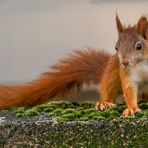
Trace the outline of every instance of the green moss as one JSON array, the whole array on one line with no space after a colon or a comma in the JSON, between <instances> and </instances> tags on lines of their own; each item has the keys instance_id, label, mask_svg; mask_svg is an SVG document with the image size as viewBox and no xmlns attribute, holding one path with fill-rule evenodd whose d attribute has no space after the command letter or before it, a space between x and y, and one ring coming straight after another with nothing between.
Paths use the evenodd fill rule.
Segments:
<instances>
[{"instance_id":1,"label":"green moss","mask_svg":"<svg viewBox=\"0 0 148 148\"><path fill-rule=\"evenodd\" d=\"M58 104L58 107L63 109L72 108L74 107L72 103L68 102L62 102Z\"/></svg>"},{"instance_id":2,"label":"green moss","mask_svg":"<svg viewBox=\"0 0 148 148\"><path fill-rule=\"evenodd\" d=\"M45 107L46 109L46 105L36 105L38 106L34 106L32 109L35 111L40 112L44 110Z\"/></svg>"},{"instance_id":3,"label":"green moss","mask_svg":"<svg viewBox=\"0 0 148 148\"><path fill-rule=\"evenodd\" d=\"M94 107L94 104L89 102L85 102L85 103L80 104L80 108L81 107L85 109L86 108L90 108Z\"/></svg>"},{"instance_id":4,"label":"green moss","mask_svg":"<svg viewBox=\"0 0 148 148\"><path fill-rule=\"evenodd\" d=\"M74 107L73 103L67 102L55 102L57 103L52 102L54 103L49 103L48 106L49 107L57 109L58 108L62 109L73 108Z\"/></svg>"},{"instance_id":5,"label":"green moss","mask_svg":"<svg viewBox=\"0 0 148 148\"><path fill-rule=\"evenodd\" d=\"M137 116L127 116L129 117L124 118L126 117L121 117L123 118L125 122L130 123L128 122L134 121L140 118L136 117Z\"/></svg>"},{"instance_id":6,"label":"green moss","mask_svg":"<svg viewBox=\"0 0 148 148\"><path fill-rule=\"evenodd\" d=\"M69 114L74 112L75 110L71 108L69 108L64 110L63 109L62 114Z\"/></svg>"},{"instance_id":7,"label":"green moss","mask_svg":"<svg viewBox=\"0 0 148 148\"><path fill-rule=\"evenodd\" d=\"M82 112L80 111L76 111L72 114L74 114L74 116L76 119L81 117L82 116Z\"/></svg>"},{"instance_id":8,"label":"green moss","mask_svg":"<svg viewBox=\"0 0 148 148\"><path fill-rule=\"evenodd\" d=\"M75 111L73 110L72 109L73 114L60 116L59 119L60 122L69 121L75 121L79 120L81 121L96 120L106 120L107 118L111 120L112 119L120 116L119 112L115 110L111 109L104 111L105 112L98 111L93 107L92 109L91 105L93 104L89 105L88 102L85 106L84 104L82 105L79 106L81 107L78 107ZM63 111L63 114L67 113ZM84 105L84 109L82 106ZM71 110L67 109L70 111L71 111ZM68 112L70 113L72 112Z\"/></svg>"},{"instance_id":9,"label":"green moss","mask_svg":"<svg viewBox=\"0 0 148 148\"><path fill-rule=\"evenodd\" d=\"M96 111L98 112L93 112L88 115L89 119L91 119L95 116L102 116L102 112L100 111Z\"/></svg>"},{"instance_id":10,"label":"green moss","mask_svg":"<svg viewBox=\"0 0 148 148\"><path fill-rule=\"evenodd\" d=\"M138 113L137 112L136 117L140 118L145 114L143 113ZM145 112L146 112L146 111L145 110Z\"/></svg>"},{"instance_id":11,"label":"green moss","mask_svg":"<svg viewBox=\"0 0 148 148\"><path fill-rule=\"evenodd\" d=\"M144 110L148 109L148 103L143 103L139 104L139 107Z\"/></svg>"},{"instance_id":12,"label":"green moss","mask_svg":"<svg viewBox=\"0 0 148 148\"><path fill-rule=\"evenodd\" d=\"M52 116L57 116L62 115L62 111L64 110L58 108L56 109L48 115Z\"/></svg>"},{"instance_id":13,"label":"green moss","mask_svg":"<svg viewBox=\"0 0 148 148\"><path fill-rule=\"evenodd\" d=\"M24 115L27 116L35 116L39 114L39 112L33 109L29 109L25 111Z\"/></svg>"},{"instance_id":14,"label":"green moss","mask_svg":"<svg viewBox=\"0 0 148 148\"><path fill-rule=\"evenodd\" d=\"M23 107L18 107L11 109L16 113L24 113L25 112L25 108Z\"/></svg>"},{"instance_id":15,"label":"green moss","mask_svg":"<svg viewBox=\"0 0 148 148\"><path fill-rule=\"evenodd\" d=\"M16 113L16 117L23 117L24 115L24 113Z\"/></svg>"},{"instance_id":16,"label":"green moss","mask_svg":"<svg viewBox=\"0 0 148 148\"><path fill-rule=\"evenodd\" d=\"M93 117L88 119L90 120L106 120L106 118L102 116L91 116Z\"/></svg>"},{"instance_id":17,"label":"green moss","mask_svg":"<svg viewBox=\"0 0 148 148\"><path fill-rule=\"evenodd\" d=\"M143 112L143 116L147 117L148 119L148 110L146 110Z\"/></svg>"},{"instance_id":18,"label":"green moss","mask_svg":"<svg viewBox=\"0 0 148 148\"><path fill-rule=\"evenodd\" d=\"M47 107L43 109L43 112L53 112L55 109L51 107Z\"/></svg>"},{"instance_id":19,"label":"green moss","mask_svg":"<svg viewBox=\"0 0 148 148\"><path fill-rule=\"evenodd\" d=\"M87 108L83 110L81 110L82 113L87 114L98 112L95 108L95 107L91 108L88 108L87 110Z\"/></svg>"},{"instance_id":20,"label":"green moss","mask_svg":"<svg viewBox=\"0 0 148 148\"><path fill-rule=\"evenodd\" d=\"M118 105L114 108L112 109L117 111L121 114L126 107L126 105L120 104Z\"/></svg>"},{"instance_id":21,"label":"green moss","mask_svg":"<svg viewBox=\"0 0 148 148\"><path fill-rule=\"evenodd\" d=\"M72 121L74 118L75 120L75 118L74 114L65 114L67 115L62 115L58 120L59 123L62 123L66 121Z\"/></svg>"},{"instance_id":22,"label":"green moss","mask_svg":"<svg viewBox=\"0 0 148 148\"><path fill-rule=\"evenodd\" d=\"M118 107L113 108L103 111L97 111L94 106L96 106L92 103L88 103L88 102L80 104L76 103L64 102L53 102L43 105L38 105L31 108L22 108L24 107L15 108L14 111L16 113L16 117L29 116L35 116L41 114L48 113L50 117L51 116L57 117L59 122L70 121L76 121L81 120L79 121L98 120L107 120L109 121L115 119L119 120L122 119L126 120L126 122L133 120L146 120L144 119L148 118L148 110L147 112L148 107L148 103L143 103L139 104L139 106L142 110L143 108L143 113L140 113L136 114L136 117L129 117L125 119L120 117L121 115L121 114L126 107L126 105L120 104L116 106Z\"/></svg>"},{"instance_id":23,"label":"green moss","mask_svg":"<svg viewBox=\"0 0 148 148\"><path fill-rule=\"evenodd\" d=\"M88 121L89 119L89 117L87 116L83 116L78 119L81 121Z\"/></svg>"}]
</instances>

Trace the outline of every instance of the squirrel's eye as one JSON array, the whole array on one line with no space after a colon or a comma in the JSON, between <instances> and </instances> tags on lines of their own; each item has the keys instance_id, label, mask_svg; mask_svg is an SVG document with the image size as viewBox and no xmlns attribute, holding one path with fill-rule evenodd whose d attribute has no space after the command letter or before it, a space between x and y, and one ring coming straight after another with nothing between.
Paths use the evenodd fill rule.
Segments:
<instances>
[{"instance_id":1,"label":"squirrel's eye","mask_svg":"<svg viewBox=\"0 0 148 148\"><path fill-rule=\"evenodd\" d=\"M143 47L142 43L140 41L136 43L136 50L141 50Z\"/></svg>"},{"instance_id":2,"label":"squirrel's eye","mask_svg":"<svg viewBox=\"0 0 148 148\"><path fill-rule=\"evenodd\" d=\"M117 52L118 50L118 46L116 44L115 49Z\"/></svg>"}]
</instances>

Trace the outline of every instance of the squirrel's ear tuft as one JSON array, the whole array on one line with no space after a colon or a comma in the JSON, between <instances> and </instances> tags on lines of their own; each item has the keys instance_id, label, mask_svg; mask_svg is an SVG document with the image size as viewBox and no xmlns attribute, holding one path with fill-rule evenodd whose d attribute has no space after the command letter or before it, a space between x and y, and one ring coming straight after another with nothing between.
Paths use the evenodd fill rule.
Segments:
<instances>
[{"instance_id":1,"label":"squirrel's ear tuft","mask_svg":"<svg viewBox=\"0 0 148 148\"><path fill-rule=\"evenodd\" d=\"M139 20L136 26L137 30L137 31L143 38L148 39L148 22L147 17L143 16L139 19Z\"/></svg>"},{"instance_id":2,"label":"squirrel's ear tuft","mask_svg":"<svg viewBox=\"0 0 148 148\"><path fill-rule=\"evenodd\" d=\"M118 31L119 35L124 29L124 28L117 14L116 15L116 24Z\"/></svg>"}]
</instances>

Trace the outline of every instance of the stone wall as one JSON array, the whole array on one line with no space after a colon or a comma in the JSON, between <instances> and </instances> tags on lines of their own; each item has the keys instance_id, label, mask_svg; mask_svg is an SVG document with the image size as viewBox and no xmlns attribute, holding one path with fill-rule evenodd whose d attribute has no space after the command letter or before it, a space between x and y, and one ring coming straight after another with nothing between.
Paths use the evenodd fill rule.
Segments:
<instances>
[{"instance_id":1,"label":"stone wall","mask_svg":"<svg viewBox=\"0 0 148 148\"><path fill-rule=\"evenodd\" d=\"M140 104L140 106L145 112L134 117L124 118L120 118L120 113L125 106L120 104L118 107L103 112L95 111L93 106L95 104L85 103L80 105L76 103L61 103L54 103L46 105L38 106L31 108L17 108L7 111L0 111L0 146L3 147L52 147L52 148L57 147L94 147L92 148L99 147L148 147L148 110L148 104Z\"/></svg>"}]
</instances>

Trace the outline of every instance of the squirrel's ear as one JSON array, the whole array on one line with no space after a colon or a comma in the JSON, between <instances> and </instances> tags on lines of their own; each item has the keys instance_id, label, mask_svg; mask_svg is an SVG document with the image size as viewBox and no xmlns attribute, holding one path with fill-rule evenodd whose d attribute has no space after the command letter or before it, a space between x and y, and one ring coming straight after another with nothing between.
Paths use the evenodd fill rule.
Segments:
<instances>
[{"instance_id":1,"label":"squirrel's ear","mask_svg":"<svg viewBox=\"0 0 148 148\"><path fill-rule=\"evenodd\" d=\"M143 38L148 39L148 22L147 17L143 16L139 19L139 20L136 26L137 30L137 31Z\"/></svg>"},{"instance_id":2,"label":"squirrel's ear","mask_svg":"<svg viewBox=\"0 0 148 148\"><path fill-rule=\"evenodd\" d=\"M119 35L124 29L124 28L117 14L116 15L116 24L118 31Z\"/></svg>"}]
</instances>

